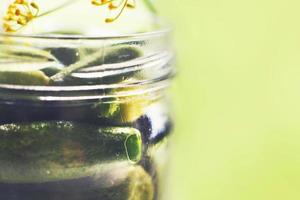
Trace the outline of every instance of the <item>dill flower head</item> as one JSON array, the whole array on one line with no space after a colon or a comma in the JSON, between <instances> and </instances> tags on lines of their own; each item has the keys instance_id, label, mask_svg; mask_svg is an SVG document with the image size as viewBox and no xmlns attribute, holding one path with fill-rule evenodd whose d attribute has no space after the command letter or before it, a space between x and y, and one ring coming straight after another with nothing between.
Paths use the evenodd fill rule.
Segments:
<instances>
[{"instance_id":1,"label":"dill flower head","mask_svg":"<svg viewBox=\"0 0 300 200\"><path fill-rule=\"evenodd\" d=\"M8 6L7 11L4 17L3 22L3 28L5 32L15 32L21 28L26 25L38 16L39 10L39 6L35 3L33 1L23 0L16 0Z\"/></svg>"},{"instance_id":2,"label":"dill flower head","mask_svg":"<svg viewBox=\"0 0 300 200\"><path fill-rule=\"evenodd\" d=\"M117 14L115 16L111 17L105 19L105 22L109 23L114 21L118 19L121 15L125 8L135 8L136 6L135 0L92 0L92 4L96 6L107 6L107 8L111 11L116 11Z\"/></svg>"}]
</instances>

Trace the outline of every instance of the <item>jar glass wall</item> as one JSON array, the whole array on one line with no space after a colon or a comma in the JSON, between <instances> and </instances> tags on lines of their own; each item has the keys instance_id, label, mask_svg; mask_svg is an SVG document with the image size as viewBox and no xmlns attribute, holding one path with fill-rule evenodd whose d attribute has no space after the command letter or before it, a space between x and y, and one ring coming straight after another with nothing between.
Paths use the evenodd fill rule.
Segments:
<instances>
[{"instance_id":1,"label":"jar glass wall","mask_svg":"<svg viewBox=\"0 0 300 200\"><path fill-rule=\"evenodd\" d=\"M58 200L162 200L168 169L168 142L173 126L169 108L170 101L167 96L167 90L174 73L172 52L168 29L154 32L116 37L92 38L69 36L18 36L0 35L0 199L11 200L38 200L43 199Z\"/></svg>"}]
</instances>

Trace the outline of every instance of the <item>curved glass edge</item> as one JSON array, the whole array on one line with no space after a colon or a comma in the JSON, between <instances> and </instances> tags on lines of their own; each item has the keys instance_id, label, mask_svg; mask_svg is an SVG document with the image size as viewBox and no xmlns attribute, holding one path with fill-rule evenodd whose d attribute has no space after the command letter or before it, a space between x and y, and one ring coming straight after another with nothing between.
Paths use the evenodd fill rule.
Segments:
<instances>
[{"instance_id":1,"label":"curved glass edge","mask_svg":"<svg viewBox=\"0 0 300 200\"><path fill-rule=\"evenodd\" d=\"M78 100L84 97L84 99L89 98L93 99L103 97L103 91L121 88L126 88L127 92L123 94L125 96L137 95L139 94L153 92L161 90L170 86L170 80L175 76L176 72L175 68L173 67L174 63L174 54L170 51L170 57L168 61L170 67L168 72L161 76L153 79L141 80L135 82L127 83L106 84L90 85L62 86L38 86L22 85L4 84L0 84L0 94L4 95L5 94L15 95L20 92L24 95L26 92L28 96L37 95L40 97L46 97L48 101L52 98L52 100L60 100L73 98ZM35 40L47 43L52 40L58 40L63 42L64 40L77 43L77 41L88 42L102 41L110 43L118 42L118 40L126 40L130 41L141 40L151 40L158 37L162 38L171 36L172 30L171 26L166 26L166 25L154 31L130 34L114 36L109 36L101 37L93 36L85 37L87 36L65 35L26 35L6 34L0 33L0 41L7 38L14 40L21 41L29 40L33 41ZM117 96L121 95L118 92ZM82 97L78 95L83 95Z\"/></svg>"},{"instance_id":2,"label":"curved glass edge","mask_svg":"<svg viewBox=\"0 0 300 200\"><path fill-rule=\"evenodd\" d=\"M12 33L0 33L0 38L8 38L29 39L43 39L48 40L46 39L53 40L51 39L60 40L110 40L131 39L138 39L147 38L166 35L171 33L173 29L171 25L169 23L163 22L164 23L159 23L159 28L152 31L144 32L140 32L134 33L124 34L109 36L100 36L94 35L88 36L78 35L50 34L44 35L38 34L34 35L28 34L30 35L24 34L20 35Z\"/></svg>"}]
</instances>

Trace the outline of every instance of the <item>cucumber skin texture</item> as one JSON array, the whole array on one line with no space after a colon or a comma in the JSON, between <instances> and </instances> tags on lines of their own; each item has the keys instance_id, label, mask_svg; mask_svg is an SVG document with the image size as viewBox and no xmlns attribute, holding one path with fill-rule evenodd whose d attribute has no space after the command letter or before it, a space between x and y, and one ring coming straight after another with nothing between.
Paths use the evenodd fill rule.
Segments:
<instances>
[{"instance_id":1,"label":"cucumber skin texture","mask_svg":"<svg viewBox=\"0 0 300 200\"><path fill-rule=\"evenodd\" d=\"M78 177L89 174L91 167L110 162L117 161L126 161L135 163L140 160L142 152L142 147L141 134L137 129L126 127L100 127L88 124L59 121L52 122L39 122L1 125L0 128L0 181L6 181L28 179L32 176L36 180L41 180L45 179L53 180Z\"/></svg>"},{"instance_id":2,"label":"cucumber skin texture","mask_svg":"<svg viewBox=\"0 0 300 200\"><path fill-rule=\"evenodd\" d=\"M49 77L45 75L42 71L38 71L20 72L16 72L2 71L4 72L0 72L0 84L6 84L23 85L42 86L47 86L49 83Z\"/></svg>"},{"instance_id":3,"label":"cucumber skin texture","mask_svg":"<svg viewBox=\"0 0 300 200\"><path fill-rule=\"evenodd\" d=\"M26 200L38 200L42 199L47 200L118 200L153 200L154 190L152 179L145 171L142 167L138 166L125 165L121 164L119 167L117 163L117 167L111 166L108 170L93 177L85 177L78 179L54 182L34 183L16 183L10 184L4 183L0 183L0 199L11 200L19 199Z\"/></svg>"}]
</instances>

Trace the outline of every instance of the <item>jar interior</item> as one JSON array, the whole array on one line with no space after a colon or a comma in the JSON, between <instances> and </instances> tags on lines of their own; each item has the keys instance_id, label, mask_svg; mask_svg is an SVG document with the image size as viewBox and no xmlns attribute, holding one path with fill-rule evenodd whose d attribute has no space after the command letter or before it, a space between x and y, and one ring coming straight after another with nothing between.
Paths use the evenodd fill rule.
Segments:
<instances>
[{"instance_id":1,"label":"jar interior","mask_svg":"<svg viewBox=\"0 0 300 200\"><path fill-rule=\"evenodd\" d=\"M168 157L168 139L173 127L166 92L174 72L172 65L172 54L167 43L166 36L159 35L151 37L117 38L112 40L40 38L0 37L0 199L13 200L37 200L41 199L58 200L100 200L160 200L161 196Z\"/></svg>"}]
</instances>

